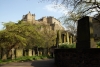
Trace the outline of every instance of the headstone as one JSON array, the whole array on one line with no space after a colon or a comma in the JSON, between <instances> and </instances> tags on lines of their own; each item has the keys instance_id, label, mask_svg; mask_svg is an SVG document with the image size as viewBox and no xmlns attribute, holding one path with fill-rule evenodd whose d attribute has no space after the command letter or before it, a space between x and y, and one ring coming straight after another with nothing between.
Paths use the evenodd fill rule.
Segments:
<instances>
[{"instance_id":1,"label":"headstone","mask_svg":"<svg viewBox=\"0 0 100 67\"><path fill-rule=\"evenodd\" d=\"M77 39L76 48L81 48L79 49L84 48L82 49L87 48L95 48L97 46L94 44L93 31L92 22L92 18L87 16L85 17L84 17L78 21L77 34Z\"/></svg>"},{"instance_id":2,"label":"headstone","mask_svg":"<svg viewBox=\"0 0 100 67\"><path fill-rule=\"evenodd\" d=\"M25 49L23 51L24 56L27 56L28 55L28 51L29 50Z\"/></svg>"},{"instance_id":3,"label":"headstone","mask_svg":"<svg viewBox=\"0 0 100 67\"><path fill-rule=\"evenodd\" d=\"M16 49L16 58L22 57L23 55L23 49Z\"/></svg>"},{"instance_id":4,"label":"headstone","mask_svg":"<svg viewBox=\"0 0 100 67\"><path fill-rule=\"evenodd\" d=\"M32 50L32 56L35 56L35 50Z\"/></svg>"},{"instance_id":5,"label":"headstone","mask_svg":"<svg viewBox=\"0 0 100 67\"><path fill-rule=\"evenodd\" d=\"M37 51L37 56L39 56L39 51Z\"/></svg>"},{"instance_id":6,"label":"headstone","mask_svg":"<svg viewBox=\"0 0 100 67\"><path fill-rule=\"evenodd\" d=\"M32 56L32 49L29 49L28 54L28 56Z\"/></svg>"},{"instance_id":7,"label":"headstone","mask_svg":"<svg viewBox=\"0 0 100 67\"><path fill-rule=\"evenodd\" d=\"M12 51L12 59L15 59L15 49L13 47L11 51Z\"/></svg>"}]
</instances>

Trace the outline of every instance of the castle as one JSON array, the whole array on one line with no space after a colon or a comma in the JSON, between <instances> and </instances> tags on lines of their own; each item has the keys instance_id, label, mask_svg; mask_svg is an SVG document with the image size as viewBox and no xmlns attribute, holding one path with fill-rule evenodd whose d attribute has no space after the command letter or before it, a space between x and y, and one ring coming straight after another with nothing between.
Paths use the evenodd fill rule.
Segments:
<instances>
[{"instance_id":1,"label":"castle","mask_svg":"<svg viewBox=\"0 0 100 67\"><path fill-rule=\"evenodd\" d=\"M45 17L40 18L42 19L35 20L35 14L31 14L29 10L29 13L25 15L23 15L22 20L22 21L26 21L30 23L31 24L36 24L36 25L40 24L43 25L41 24L48 25L50 28L50 30L55 30L53 31L60 30L64 30L64 29L61 25L60 21L55 18L51 16Z\"/></svg>"},{"instance_id":2,"label":"castle","mask_svg":"<svg viewBox=\"0 0 100 67\"><path fill-rule=\"evenodd\" d=\"M47 30L47 31L54 31L56 33L57 36L54 40L56 41L56 45L60 43L64 43L67 42L69 44L70 43L72 44L73 40L72 40L75 37L70 33L68 31L65 31L64 27L61 25L61 22L55 18L51 16L48 16L48 17L43 17L37 20L35 20L35 14L32 14L29 12L28 14L25 15L24 14L21 21L25 21L25 23L29 23L34 25L40 25L41 27L39 31L41 31L42 28L43 31L46 31ZM44 30L44 28L48 28L46 30ZM44 26L47 26L47 27L44 27ZM58 32L58 30L60 31ZM57 35L57 34L59 34L59 35ZM27 22L26 22L27 21ZM43 27L44 27L44 28ZM58 33L57 32L58 32ZM58 37L59 36L59 37ZM57 40L57 41L56 40Z\"/></svg>"}]
</instances>

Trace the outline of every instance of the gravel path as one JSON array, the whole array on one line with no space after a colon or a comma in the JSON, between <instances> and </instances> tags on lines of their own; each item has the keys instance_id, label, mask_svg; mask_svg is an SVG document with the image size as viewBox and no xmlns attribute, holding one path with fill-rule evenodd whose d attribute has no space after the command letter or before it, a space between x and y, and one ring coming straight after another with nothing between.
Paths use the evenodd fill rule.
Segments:
<instances>
[{"instance_id":1,"label":"gravel path","mask_svg":"<svg viewBox=\"0 0 100 67\"><path fill-rule=\"evenodd\" d=\"M44 60L38 60L25 62L13 62L8 64L0 65L0 67L56 67L54 64L54 59L48 59Z\"/></svg>"}]
</instances>

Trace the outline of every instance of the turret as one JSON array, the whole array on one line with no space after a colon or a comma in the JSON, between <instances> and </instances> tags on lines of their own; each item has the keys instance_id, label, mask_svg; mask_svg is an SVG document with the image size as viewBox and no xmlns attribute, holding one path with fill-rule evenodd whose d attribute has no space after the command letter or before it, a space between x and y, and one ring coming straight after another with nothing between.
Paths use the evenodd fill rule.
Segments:
<instances>
[{"instance_id":1,"label":"turret","mask_svg":"<svg viewBox=\"0 0 100 67\"><path fill-rule=\"evenodd\" d=\"M29 10L29 13L25 15L23 15L22 20L27 21L33 24L34 22L35 24L35 14L31 14Z\"/></svg>"}]
</instances>

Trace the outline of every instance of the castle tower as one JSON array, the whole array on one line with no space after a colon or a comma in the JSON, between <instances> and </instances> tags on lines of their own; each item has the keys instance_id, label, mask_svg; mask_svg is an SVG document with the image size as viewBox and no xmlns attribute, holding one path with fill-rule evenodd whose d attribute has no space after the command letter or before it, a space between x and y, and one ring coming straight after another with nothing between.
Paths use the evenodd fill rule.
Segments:
<instances>
[{"instance_id":1,"label":"castle tower","mask_svg":"<svg viewBox=\"0 0 100 67\"><path fill-rule=\"evenodd\" d=\"M47 23L50 24L51 28L51 29L56 31L57 30L63 30L65 29L61 26L60 21L55 18L51 16L47 17Z\"/></svg>"},{"instance_id":2,"label":"castle tower","mask_svg":"<svg viewBox=\"0 0 100 67\"><path fill-rule=\"evenodd\" d=\"M48 24L52 24L53 20L53 18L54 17L51 16L47 17L47 22Z\"/></svg>"},{"instance_id":3,"label":"castle tower","mask_svg":"<svg viewBox=\"0 0 100 67\"><path fill-rule=\"evenodd\" d=\"M33 24L34 22L35 24L35 14L31 14L29 10L29 13L25 15L23 15L22 20L24 21L28 21L28 22Z\"/></svg>"},{"instance_id":4,"label":"castle tower","mask_svg":"<svg viewBox=\"0 0 100 67\"><path fill-rule=\"evenodd\" d=\"M43 17L43 22L47 22L47 18L45 17Z\"/></svg>"}]
</instances>

